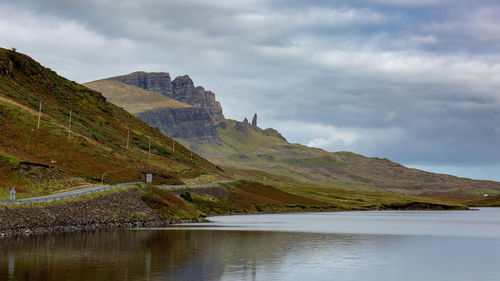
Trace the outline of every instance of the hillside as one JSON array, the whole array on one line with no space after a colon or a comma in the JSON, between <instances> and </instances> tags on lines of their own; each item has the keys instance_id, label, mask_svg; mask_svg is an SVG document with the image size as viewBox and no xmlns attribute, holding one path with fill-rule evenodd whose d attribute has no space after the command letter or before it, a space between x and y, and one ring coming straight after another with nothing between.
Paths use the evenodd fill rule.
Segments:
<instances>
[{"instance_id":1,"label":"hillside","mask_svg":"<svg viewBox=\"0 0 500 281\"><path fill-rule=\"evenodd\" d=\"M214 93L206 90L201 86L195 86L191 78L187 75L177 77L173 80L171 80L169 73L161 72L154 72L150 73L146 72L136 72L125 75L108 78L107 80L117 81L129 85L150 91L156 92L189 105L203 109L208 112L212 120L220 120L224 118L221 105L216 99Z\"/></svg>"},{"instance_id":2,"label":"hillside","mask_svg":"<svg viewBox=\"0 0 500 281\"><path fill-rule=\"evenodd\" d=\"M252 213L390 209L465 209L465 205L382 191L354 190L349 186L318 186L254 170L221 168L202 158L119 107L111 103L100 93L59 76L25 55L0 48L0 145L0 199L7 200L9 191L13 186L17 192L17 199L60 192L98 183L145 181L145 173L153 173L153 185L128 186L60 201L17 205L0 205L0 236L24 235L139 226L162 226L175 222L198 221L209 215L242 214ZM154 186L161 184L204 183L228 178L239 180L210 187L177 188L162 190ZM263 130L264 136L280 138L276 131ZM187 109L196 107L191 106L171 109ZM228 126L222 134L232 131ZM39 116L40 101L43 107ZM121 85L113 89L125 89Z\"/></svg>"},{"instance_id":3,"label":"hillside","mask_svg":"<svg viewBox=\"0 0 500 281\"><path fill-rule=\"evenodd\" d=\"M134 114L140 119L154 127L158 128L161 132L168 136L193 142L219 143L220 139L217 133L214 120L223 119L222 110L219 103L215 101L215 95L201 87L195 87L191 79L186 76L178 77L172 82L168 73L156 73L136 72L131 74L85 83L83 85L100 92L114 103ZM182 102L190 100L189 104ZM183 85L180 81L186 81Z\"/></svg>"},{"instance_id":4,"label":"hillside","mask_svg":"<svg viewBox=\"0 0 500 281\"><path fill-rule=\"evenodd\" d=\"M207 159L222 166L240 169L259 170L288 178L315 185L353 188L365 190L383 190L416 195L437 196L471 197L500 193L500 183L489 181L478 181L406 168L387 159L371 158L349 152L328 152L321 149L290 143L276 130L269 128L264 130L247 122L243 122L227 119L205 118L204 123L200 123L196 116L178 113L183 109L162 108L133 113L142 120L159 129L167 135L176 138ZM160 93L166 97L177 99L188 104L201 106L200 100L204 100L204 89L196 92L191 79L186 76L178 77L172 82L167 74L138 72L130 74L102 80L99 83L114 83L118 81ZM138 99L132 98L138 91L123 93L115 92L112 86L102 93L108 97L124 95L117 104L126 108L133 108ZM188 81L180 88L178 80ZM96 82L85 83L93 88ZM191 90L186 96L186 86ZM175 117L176 113L183 118Z\"/></svg>"},{"instance_id":5,"label":"hillside","mask_svg":"<svg viewBox=\"0 0 500 281\"><path fill-rule=\"evenodd\" d=\"M123 105L124 109L133 114L135 114L140 112L162 108L183 108L190 107L189 105L167 97L156 92L144 90L140 88L128 85L117 81L107 80L99 80L101 81L96 81L85 84L85 86L102 93L106 93L106 97L111 103Z\"/></svg>"},{"instance_id":6,"label":"hillside","mask_svg":"<svg viewBox=\"0 0 500 281\"><path fill-rule=\"evenodd\" d=\"M191 156L191 152L186 148L163 134L157 129L151 127L123 109L109 102L99 93L59 76L53 71L44 67L26 55L0 48L0 133L0 197L6 197L9 189L15 187L20 197L29 194L43 194L63 188L100 182L110 183L143 180L146 172L152 172L155 183L179 183L200 178L218 179L228 177L220 169L208 161L196 155ZM38 129L38 112L41 100L42 110L40 125ZM70 116L71 114L71 129L69 133ZM127 135L130 141L127 147Z\"/></svg>"},{"instance_id":7,"label":"hillside","mask_svg":"<svg viewBox=\"0 0 500 281\"><path fill-rule=\"evenodd\" d=\"M205 143L198 147L194 146L194 150L213 162L224 166L249 169L256 169L314 184L341 186L347 186L368 189L380 189L402 193L429 196L481 196L485 194L498 194L500 190L500 183L491 181L483 181L460 178L448 175L431 173L415 169L410 169L386 159L372 158L349 152L328 152L324 150L301 145L288 143L280 134L271 129L264 130L246 123L226 119L217 126L221 141L219 145Z\"/></svg>"}]
</instances>

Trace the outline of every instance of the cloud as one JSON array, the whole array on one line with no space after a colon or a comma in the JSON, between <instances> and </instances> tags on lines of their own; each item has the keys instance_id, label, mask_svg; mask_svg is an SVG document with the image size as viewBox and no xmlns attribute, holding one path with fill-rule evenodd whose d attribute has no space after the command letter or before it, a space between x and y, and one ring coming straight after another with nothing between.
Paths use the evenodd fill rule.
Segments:
<instances>
[{"instance_id":1,"label":"cloud","mask_svg":"<svg viewBox=\"0 0 500 281\"><path fill-rule=\"evenodd\" d=\"M500 4L492 0L443 0L311 1L289 0L202 1L198 0L146 1L87 1L47 0L42 2L23 0L13 2L0 0L0 37L7 48L15 47L72 80L83 82L140 70L169 72L174 75L190 74L196 83L214 91L222 103L226 116L240 120L257 112L262 126L278 128L288 140L332 150L348 150L372 156L387 157L398 162L429 167L495 166L500 164L500 91L500 24L497 16L500 12ZM456 169L457 173L466 174L466 169Z\"/></svg>"}]
</instances>

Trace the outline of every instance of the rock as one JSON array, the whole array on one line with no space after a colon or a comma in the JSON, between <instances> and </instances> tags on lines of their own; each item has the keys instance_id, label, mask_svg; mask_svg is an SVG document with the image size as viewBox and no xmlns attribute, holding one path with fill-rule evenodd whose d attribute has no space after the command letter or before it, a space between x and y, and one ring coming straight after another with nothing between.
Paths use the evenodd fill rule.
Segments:
<instances>
[{"instance_id":1,"label":"rock","mask_svg":"<svg viewBox=\"0 0 500 281\"><path fill-rule=\"evenodd\" d=\"M249 134L251 129L250 124L249 124L247 119L245 118L243 122L236 122L235 127L235 129L241 133L246 135Z\"/></svg>"},{"instance_id":2,"label":"rock","mask_svg":"<svg viewBox=\"0 0 500 281\"><path fill-rule=\"evenodd\" d=\"M216 126L219 128L223 129L227 129L227 127L228 127L226 122L221 122Z\"/></svg>"},{"instance_id":3,"label":"rock","mask_svg":"<svg viewBox=\"0 0 500 281\"><path fill-rule=\"evenodd\" d=\"M183 75L185 76L180 76L174 79L172 83L174 94L173 98L182 102L186 103L190 105L207 109L211 116L214 121L222 120L224 117L222 113L222 108L219 102L216 101L214 93L210 91L206 91L202 86L194 87L194 83L188 75Z\"/></svg>"},{"instance_id":4,"label":"rock","mask_svg":"<svg viewBox=\"0 0 500 281\"><path fill-rule=\"evenodd\" d=\"M252 121L252 126L257 126L257 114L255 113L253 118Z\"/></svg>"},{"instance_id":5,"label":"rock","mask_svg":"<svg viewBox=\"0 0 500 281\"><path fill-rule=\"evenodd\" d=\"M287 142L286 138L285 138L276 130L272 128L268 128L263 131L265 135L272 136L274 136L286 142Z\"/></svg>"},{"instance_id":6,"label":"rock","mask_svg":"<svg viewBox=\"0 0 500 281\"><path fill-rule=\"evenodd\" d=\"M40 207L26 206L22 208L8 208L0 210L0 233L5 233L5 236L63 232L70 232L97 229L127 227L137 222L130 219L129 214L143 213L148 219L142 223L145 225L157 226L166 224L163 218L152 210L145 202L141 200L141 194L136 190L132 189L117 193L105 195L87 200L68 202ZM46 215L48 213L55 214L55 220Z\"/></svg>"},{"instance_id":7,"label":"rock","mask_svg":"<svg viewBox=\"0 0 500 281\"><path fill-rule=\"evenodd\" d=\"M173 92L171 79L169 73L163 72L150 72L152 73L144 72L135 72L130 74L111 78L109 79L114 80L141 88L152 91L157 92L169 97L173 97Z\"/></svg>"},{"instance_id":8,"label":"rock","mask_svg":"<svg viewBox=\"0 0 500 281\"><path fill-rule=\"evenodd\" d=\"M64 173L62 171L48 165L40 163L28 162L20 162L18 165L18 173L24 177L30 179L46 178L47 179L59 179L64 177Z\"/></svg>"},{"instance_id":9,"label":"rock","mask_svg":"<svg viewBox=\"0 0 500 281\"><path fill-rule=\"evenodd\" d=\"M193 82L188 75L180 76L171 81L169 73L161 72L156 73L140 72L136 72L131 74L110 78L110 79L151 91L157 92L174 99L195 107L200 107L206 110L214 121L216 121L224 119L220 103L216 100L215 95L212 91L207 91L201 86L195 87Z\"/></svg>"},{"instance_id":10,"label":"rock","mask_svg":"<svg viewBox=\"0 0 500 281\"><path fill-rule=\"evenodd\" d=\"M219 143L220 139L217 133L216 126L207 110L199 107L190 107L188 108L165 108L143 112L136 114L137 117L152 126L158 128L161 132L170 137L179 138L189 140L200 140L215 143Z\"/></svg>"}]
</instances>

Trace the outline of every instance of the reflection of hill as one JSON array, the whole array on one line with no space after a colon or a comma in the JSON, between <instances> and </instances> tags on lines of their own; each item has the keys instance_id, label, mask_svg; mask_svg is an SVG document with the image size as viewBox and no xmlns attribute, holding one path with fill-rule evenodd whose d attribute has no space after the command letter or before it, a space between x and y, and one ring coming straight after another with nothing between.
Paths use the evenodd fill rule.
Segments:
<instances>
[{"instance_id":1,"label":"reflection of hill","mask_svg":"<svg viewBox=\"0 0 500 281\"><path fill-rule=\"evenodd\" d=\"M2 254L0 258L0 280L7 280L9 275L9 260L14 267L10 272L17 280L201 280L218 280L222 279L237 280L253 279L257 274L273 275L281 263L297 262L297 256L306 261L313 258L310 253L314 253L314 258L336 259L340 265L345 253L355 253L352 249L365 240L364 236L270 232L232 231L204 231L176 230L144 231L131 231L106 232L34 237L14 240L4 240L0 242Z\"/></svg>"}]
</instances>

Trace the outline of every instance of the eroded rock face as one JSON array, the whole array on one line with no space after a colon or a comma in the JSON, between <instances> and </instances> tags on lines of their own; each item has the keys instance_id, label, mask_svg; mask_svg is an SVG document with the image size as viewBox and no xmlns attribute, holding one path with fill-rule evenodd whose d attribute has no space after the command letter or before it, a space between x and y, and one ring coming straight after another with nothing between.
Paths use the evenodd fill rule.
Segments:
<instances>
[{"instance_id":1,"label":"eroded rock face","mask_svg":"<svg viewBox=\"0 0 500 281\"><path fill-rule=\"evenodd\" d=\"M137 72L126 75L111 78L110 79L114 80L148 90L160 93L166 96L173 98L172 82L171 81L170 74L165 72L153 72L149 73L145 72Z\"/></svg>"},{"instance_id":2,"label":"eroded rock face","mask_svg":"<svg viewBox=\"0 0 500 281\"><path fill-rule=\"evenodd\" d=\"M194 106L201 107L207 109L209 113L212 117L214 121L217 121L223 119L222 108L219 102L216 101L214 93L210 91L206 91L202 86L195 87L193 82L188 75L180 76L175 78L172 84L174 95L172 98L188 104Z\"/></svg>"},{"instance_id":3,"label":"eroded rock face","mask_svg":"<svg viewBox=\"0 0 500 281\"><path fill-rule=\"evenodd\" d=\"M192 107L188 108L165 108L147 111L136 114L137 117L152 126L159 128L161 132L170 137L179 138L190 140L213 142L218 143L220 139L217 133L216 126L207 110L199 107Z\"/></svg>"},{"instance_id":4,"label":"eroded rock face","mask_svg":"<svg viewBox=\"0 0 500 281\"><path fill-rule=\"evenodd\" d=\"M40 178L51 179L56 179L65 177L63 172L53 167L43 164L39 163L25 162L20 162L18 165L18 173L25 178L35 180Z\"/></svg>"},{"instance_id":5,"label":"eroded rock face","mask_svg":"<svg viewBox=\"0 0 500 281\"><path fill-rule=\"evenodd\" d=\"M214 93L210 91L206 91L202 86L195 87L193 81L188 75L180 76L171 81L169 73L161 72L155 73L137 72L127 75L114 77L110 79L152 91L160 93L166 96L190 105L196 107L200 107L206 110L214 121L222 120L224 118L221 105L216 99Z\"/></svg>"}]
</instances>

